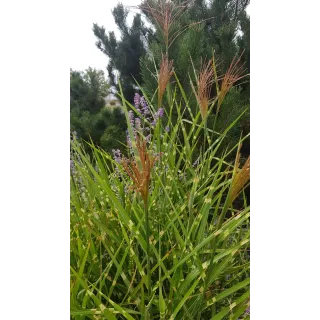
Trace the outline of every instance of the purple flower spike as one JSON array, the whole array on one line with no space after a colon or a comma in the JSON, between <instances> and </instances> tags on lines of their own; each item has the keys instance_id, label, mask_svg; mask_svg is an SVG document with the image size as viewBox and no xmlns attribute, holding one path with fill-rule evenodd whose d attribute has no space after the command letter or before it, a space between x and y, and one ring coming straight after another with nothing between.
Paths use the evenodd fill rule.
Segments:
<instances>
[{"instance_id":1,"label":"purple flower spike","mask_svg":"<svg viewBox=\"0 0 320 320\"><path fill-rule=\"evenodd\" d=\"M134 125L134 114L132 110L130 110L128 114L129 114L129 119L132 126Z\"/></svg>"},{"instance_id":2,"label":"purple flower spike","mask_svg":"<svg viewBox=\"0 0 320 320\"><path fill-rule=\"evenodd\" d=\"M130 149L131 147L132 149L132 143L129 132L127 129L126 132L127 143Z\"/></svg>"},{"instance_id":3,"label":"purple flower spike","mask_svg":"<svg viewBox=\"0 0 320 320\"><path fill-rule=\"evenodd\" d=\"M140 104L142 107L146 107L147 105L147 104L144 97L142 96L140 99Z\"/></svg>"},{"instance_id":4,"label":"purple flower spike","mask_svg":"<svg viewBox=\"0 0 320 320\"><path fill-rule=\"evenodd\" d=\"M135 93L134 100L135 107L138 109L140 104L140 100L141 98L139 94L137 93Z\"/></svg>"},{"instance_id":5,"label":"purple flower spike","mask_svg":"<svg viewBox=\"0 0 320 320\"><path fill-rule=\"evenodd\" d=\"M148 106L147 105L143 105L145 106L142 106L141 112L143 115L145 117L150 114L150 111Z\"/></svg>"},{"instance_id":6,"label":"purple flower spike","mask_svg":"<svg viewBox=\"0 0 320 320\"><path fill-rule=\"evenodd\" d=\"M139 118L135 118L135 126L136 130L141 130L141 119Z\"/></svg>"},{"instance_id":7,"label":"purple flower spike","mask_svg":"<svg viewBox=\"0 0 320 320\"><path fill-rule=\"evenodd\" d=\"M159 108L158 112L157 113L159 117L163 117L164 113L164 109L163 108Z\"/></svg>"},{"instance_id":8,"label":"purple flower spike","mask_svg":"<svg viewBox=\"0 0 320 320\"><path fill-rule=\"evenodd\" d=\"M121 153L119 149L112 149L113 156L115 161L118 163L122 162L121 161Z\"/></svg>"},{"instance_id":9,"label":"purple flower spike","mask_svg":"<svg viewBox=\"0 0 320 320\"><path fill-rule=\"evenodd\" d=\"M166 132L169 132L170 131L170 127L168 126L166 126L165 129Z\"/></svg>"}]
</instances>

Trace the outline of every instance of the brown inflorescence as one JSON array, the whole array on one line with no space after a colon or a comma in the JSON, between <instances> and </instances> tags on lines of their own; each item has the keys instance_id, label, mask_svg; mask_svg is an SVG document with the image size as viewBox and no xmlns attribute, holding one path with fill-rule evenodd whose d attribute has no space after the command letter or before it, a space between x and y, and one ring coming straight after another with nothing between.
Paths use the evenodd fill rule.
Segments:
<instances>
[{"instance_id":1,"label":"brown inflorescence","mask_svg":"<svg viewBox=\"0 0 320 320\"><path fill-rule=\"evenodd\" d=\"M210 93L213 81L214 70L213 69L212 64L212 60L207 61L209 62L203 64L201 68L201 70L197 79L197 92L195 92L198 102L201 113L203 119L206 119L208 112L208 108L210 101Z\"/></svg>"},{"instance_id":2,"label":"brown inflorescence","mask_svg":"<svg viewBox=\"0 0 320 320\"><path fill-rule=\"evenodd\" d=\"M228 92L236 82L245 77L244 73L245 71L244 64L240 64L241 58L243 54L243 52L238 58L234 57L229 67L222 80L222 81L218 96L218 111L225 97Z\"/></svg>"},{"instance_id":3,"label":"brown inflorescence","mask_svg":"<svg viewBox=\"0 0 320 320\"><path fill-rule=\"evenodd\" d=\"M250 156L249 156L245 163L243 167L240 171L236 173L232 183L231 185L230 194L230 201L233 202L234 200L243 188L246 185L250 178Z\"/></svg>"},{"instance_id":4,"label":"brown inflorescence","mask_svg":"<svg viewBox=\"0 0 320 320\"><path fill-rule=\"evenodd\" d=\"M163 54L160 66L159 74L158 79L158 99L159 107L161 106L162 102L162 98L168 83L170 79L173 74L173 60L169 61L168 56Z\"/></svg>"},{"instance_id":5,"label":"brown inflorescence","mask_svg":"<svg viewBox=\"0 0 320 320\"><path fill-rule=\"evenodd\" d=\"M174 22L178 20L187 9L187 6L190 0L180 2L179 4L172 2L174 1L162 0L158 1L146 0L138 7L143 11L149 13L155 21L159 26L163 34L165 44L168 49L176 37L176 33L172 33L172 26Z\"/></svg>"},{"instance_id":6,"label":"brown inflorescence","mask_svg":"<svg viewBox=\"0 0 320 320\"><path fill-rule=\"evenodd\" d=\"M141 195L146 206L147 202L151 177L151 172L155 163L159 156L154 155L148 151L145 139L136 134L136 144L138 152L139 159L129 158L131 159L123 158L121 163L125 171L133 182L132 188L137 192L141 194Z\"/></svg>"}]
</instances>

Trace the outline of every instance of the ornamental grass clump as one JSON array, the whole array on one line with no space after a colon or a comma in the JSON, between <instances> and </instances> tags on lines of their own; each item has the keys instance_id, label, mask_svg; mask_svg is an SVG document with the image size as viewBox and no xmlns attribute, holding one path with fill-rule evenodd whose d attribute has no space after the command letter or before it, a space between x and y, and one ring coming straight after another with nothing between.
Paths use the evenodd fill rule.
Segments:
<instances>
[{"instance_id":1,"label":"ornamental grass clump","mask_svg":"<svg viewBox=\"0 0 320 320\"><path fill-rule=\"evenodd\" d=\"M86 143L92 151L88 157L81 141L75 140L71 142L72 160L70 180L71 184L70 197L70 259L71 271L70 292L71 318L75 320L96 319L162 320L185 319L214 319L247 319L250 303L250 266L248 254L250 247L250 208L244 190L249 183L250 176L249 161L239 170L238 161L230 162L230 155L236 151L239 159L241 145L250 135L240 136L237 144L222 150L222 143L228 133L242 117L240 116L201 150L197 149L199 139L203 136L205 128L201 110L189 104L197 99L178 99L188 96L181 86L174 72L176 86L166 86L163 95L169 94L171 98L159 113L158 98L136 95L132 104L121 96L127 121L128 131L127 156L115 149L111 155L89 142ZM85 192L79 189L79 178L85 187ZM213 133L213 127L207 126L208 133ZM156 117L156 126L151 126ZM152 131L152 139L147 138Z\"/></svg>"},{"instance_id":2,"label":"ornamental grass clump","mask_svg":"<svg viewBox=\"0 0 320 320\"><path fill-rule=\"evenodd\" d=\"M152 152L148 151L146 141L143 137L141 137L137 134L135 138L138 152L138 156L137 159L132 158L130 159L123 158L121 163L125 171L130 178L133 183L132 187L138 194L139 192L144 202L144 206L146 233L147 257L147 264L148 286L148 293L151 294L150 262L150 249L149 242L150 232L148 210L148 199L151 176L151 172L157 159L157 156L153 155Z\"/></svg>"}]
</instances>

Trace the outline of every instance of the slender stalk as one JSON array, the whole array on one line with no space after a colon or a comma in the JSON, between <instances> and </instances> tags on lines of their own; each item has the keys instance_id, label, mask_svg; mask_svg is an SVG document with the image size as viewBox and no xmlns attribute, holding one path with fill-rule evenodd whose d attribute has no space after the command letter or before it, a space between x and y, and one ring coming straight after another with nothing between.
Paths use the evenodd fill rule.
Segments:
<instances>
[{"instance_id":1,"label":"slender stalk","mask_svg":"<svg viewBox=\"0 0 320 320\"><path fill-rule=\"evenodd\" d=\"M212 131L211 141L214 141L215 130L216 128L217 119L219 114L219 110L220 108L218 107L215 115L214 120Z\"/></svg>"},{"instance_id":2,"label":"slender stalk","mask_svg":"<svg viewBox=\"0 0 320 320\"><path fill-rule=\"evenodd\" d=\"M203 158L202 163L203 165L205 162L205 150L207 135L207 118L206 118L202 121L204 121L204 139L202 151ZM207 279L206 281L207 277L206 276L204 286L205 288L202 295L203 297L204 298L206 290L207 284L206 285ZM197 320L200 320L201 318L201 310L199 311L197 315ZM203 175L203 174L204 173L200 174Z\"/></svg>"},{"instance_id":3,"label":"slender stalk","mask_svg":"<svg viewBox=\"0 0 320 320\"><path fill-rule=\"evenodd\" d=\"M144 292L144 287L145 286L141 285L141 308L142 320L145 318L143 318L145 314L145 307ZM142 280L143 282L143 279Z\"/></svg>"},{"instance_id":4,"label":"slender stalk","mask_svg":"<svg viewBox=\"0 0 320 320\"><path fill-rule=\"evenodd\" d=\"M148 209L148 205L147 201L148 200L144 201L145 220L146 236L147 254L147 273L148 283L147 288L148 286L148 290L149 298L151 295L151 282L150 263L150 246L149 241L150 237L149 220Z\"/></svg>"},{"instance_id":5,"label":"slender stalk","mask_svg":"<svg viewBox=\"0 0 320 320\"><path fill-rule=\"evenodd\" d=\"M202 156L203 156L202 161L203 165L205 163L205 159L206 147L207 131L208 133L207 126L207 118L206 118L202 121L204 121L204 139L202 149ZM203 177L204 171L202 171L201 176L201 180Z\"/></svg>"},{"instance_id":6,"label":"slender stalk","mask_svg":"<svg viewBox=\"0 0 320 320\"><path fill-rule=\"evenodd\" d=\"M205 153L205 149L207 136L207 117L204 121L204 148L203 152Z\"/></svg>"}]
</instances>

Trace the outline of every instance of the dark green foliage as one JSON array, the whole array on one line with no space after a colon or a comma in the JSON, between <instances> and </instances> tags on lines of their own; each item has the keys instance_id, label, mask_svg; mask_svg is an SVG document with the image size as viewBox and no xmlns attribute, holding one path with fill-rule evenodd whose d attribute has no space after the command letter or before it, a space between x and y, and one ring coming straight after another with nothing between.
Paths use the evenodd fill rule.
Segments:
<instances>
[{"instance_id":1,"label":"dark green foliage","mask_svg":"<svg viewBox=\"0 0 320 320\"><path fill-rule=\"evenodd\" d=\"M250 72L250 63L249 65L250 59L249 61L250 53L250 19L246 13L242 12L239 16L239 18L240 28L243 33L242 36L238 38L238 44L241 49L245 50L245 60L248 64L247 67Z\"/></svg>"},{"instance_id":2,"label":"dark green foliage","mask_svg":"<svg viewBox=\"0 0 320 320\"><path fill-rule=\"evenodd\" d=\"M93 114L99 112L105 104L104 97L108 94L109 86L105 79L103 71L89 68L84 72L70 70L70 106L71 110L77 109L79 112L88 111Z\"/></svg>"},{"instance_id":3,"label":"dark green foliage","mask_svg":"<svg viewBox=\"0 0 320 320\"><path fill-rule=\"evenodd\" d=\"M98 40L96 44L99 49L109 57L109 63L107 68L109 77L112 85L117 85L114 72L118 70L124 94L127 99L132 99L135 92L136 83L134 79L141 83L142 81L139 62L141 57L146 53L144 41L145 43L149 29L144 26L140 14L135 14L131 27L128 26L126 21L128 13L128 11L122 4L118 4L112 11L115 21L121 33L121 39L117 40L113 31L107 33L104 27L96 24L93 25L93 31Z\"/></svg>"},{"instance_id":4,"label":"dark green foliage","mask_svg":"<svg viewBox=\"0 0 320 320\"><path fill-rule=\"evenodd\" d=\"M104 77L104 73L90 68L84 72L75 71L71 70L70 75L70 109L71 131L76 131L79 138L89 142L92 138L93 143L109 151L114 148L122 149L122 145L125 141L125 134L126 124L124 115L119 107L114 107L108 110L105 106L105 98L108 92L109 86Z\"/></svg>"},{"instance_id":5,"label":"dark green foliage","mask_svg":"<svg viewBox=\"0 0 320 320\"><path fill-rule=\"evenodd\" d=\"M228 133L225 139L222 144L223 146L232 145L239 140L240 134L245 135L249 133L249 105L246 98L242 93L242 88L232 88L229 92L221 106L216 124L216 131L222 132L234 121L238 118L241 113L248 109L244 116L242 118L237 125L232 128ZM246 152L245 154L250 154Z\"/></svg>"}]
</instances>

